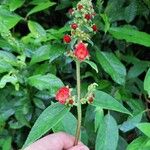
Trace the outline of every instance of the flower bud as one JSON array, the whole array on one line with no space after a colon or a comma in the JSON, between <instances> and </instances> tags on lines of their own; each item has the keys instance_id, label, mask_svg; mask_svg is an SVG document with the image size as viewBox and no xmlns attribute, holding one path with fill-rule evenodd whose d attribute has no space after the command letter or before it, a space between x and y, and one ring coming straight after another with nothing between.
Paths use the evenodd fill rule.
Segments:
<instances>
[{"instance_id":1,"label":"flower bud","mask_svg":"<svg viewBox=\"0 0 150 150\"><path fill-rule=\"evenodd\" d=\"M92 27L93 31L97 32L97 30L98 30L96 25L94 24Z\"/></svg>"},{"instance_id":2,"label":"flower bud","mask_svg":"<svg viewBox=\"0 0 150 150\"><path fill-rule=\"evenodd\" d=\"M94 99L95 98L91 96L91 97L88 98L88 103L91 103L89 104L93 103Z\"/></svg>"},{"instance_id":3,"label":"flower bud","mask_svg":"<svg viewBox=\"0 0 150 150\"><path fill-rule=\"evenodd\" d=\"M79 6L77 6L80 11L83 7L83 5L79 4L77 5Z\"/></svg>"},{"instance_id":4,"label":"flower bud","mask_svg":"<svg viewBox=\"0 0 150 150\"><path fill-rule=\"evenodd\" d=\"M85 14L85 19L90 20L92 18L91 14Z\"/></svg>"},{"instance_id":5,"label":"flower bud","mask_svg":"<svg viewBox=\"0 0 150 150\"><path fill-rule=\"evenodd\" d=\"M63 40L65 43L70 43L71 41L71 36L69 35L64 35Z\"/></svg>"},{"instance_id":6,"label":"flower bud","mask_svg":"<svg viewBox=\"0 0 150 150\"><path fill-rule=\"evenodd\" d=\"M78 26L76 23L73 23L71 26L71 28L75 30Z\"/></svg>"}]
</instances>

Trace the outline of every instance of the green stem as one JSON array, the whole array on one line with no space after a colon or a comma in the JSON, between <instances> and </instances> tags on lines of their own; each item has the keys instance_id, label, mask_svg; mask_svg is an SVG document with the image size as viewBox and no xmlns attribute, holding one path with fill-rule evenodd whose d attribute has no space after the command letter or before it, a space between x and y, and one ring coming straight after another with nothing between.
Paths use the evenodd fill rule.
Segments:
<instances>
[{"instance_id":1,"label":"green stem","mask_svg":"<svg viewBox=\"0 0 150 150\"><path fill-rule=\"evenodd\" d=\"M76 61L76 71L77 85L77 107L78 119L76 133L74 145L77 145L79 140L81 127L82 118L82 114L81 105L80 98L81 92L80 94L81 90L81 85L80 81L81 83L80 76L80 62L78 61Z\"/></svg>"}]
</instances>

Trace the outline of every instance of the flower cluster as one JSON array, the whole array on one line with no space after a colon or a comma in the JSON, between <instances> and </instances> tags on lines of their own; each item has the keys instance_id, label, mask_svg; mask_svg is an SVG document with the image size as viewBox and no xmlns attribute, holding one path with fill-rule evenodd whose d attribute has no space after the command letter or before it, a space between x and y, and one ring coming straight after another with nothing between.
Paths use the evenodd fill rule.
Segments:
<instances>
[{"instance_id":1,"label":"flower cluster","mask_svg":"<svg viewBox=\"0 0 150 150\"><path fill-rule=\"evenodd\" d=\"M71 47L71 49L67 54L73 58L76 61L81 63L81 62L90 57L87 43L90 42L91 36L97 32L98 30L97 26L93 22L93 18L94 18L96 14L95 14L91 0L88 1L88 4L87 1L88 0L81 0L81 2L80 0L75 8L73 8L69 9L69 14L71 18L72 16L72 20L70 23L71 34L70 35L68 34L64 35L63 39L64 43L69 44L68 46L69 50ZM60 102L61 104L72 105L76 105L76 101L75 100L76 96L72 96L71 94L71 90L67 86L59 89L56 94L56 100ZM94 99L94 90L96 85L94 84L93 84L89 86L87 94L79 101L83 104L88 103L92 103Z\"/></svg>"}]
</instances>

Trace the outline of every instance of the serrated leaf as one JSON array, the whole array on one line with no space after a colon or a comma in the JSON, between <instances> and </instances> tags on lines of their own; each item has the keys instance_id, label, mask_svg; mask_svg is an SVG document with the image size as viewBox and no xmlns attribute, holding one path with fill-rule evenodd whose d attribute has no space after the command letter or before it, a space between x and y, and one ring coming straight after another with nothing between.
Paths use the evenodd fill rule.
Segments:
<instances>
[{"instance_id":1,"label":"serrated leaf","mask_svg":"<svg viewBox=\"0 0 150 150\"><path fill-rule=\"evenodd\" d=\"M116 56L112 53L104 52L102 52L98 50L96 52L96 56L98 60L98 61L106 72L107 72L116 83L120 84L124 84L125 82L126 73L126 69L125 67Z\"/></svg>"},{"instance_id":2,"label":"serrated leaf","mask_svg":"<svg viewBox=\"0 0 150 150\"><path fill-rule=\"evenodd\" d=\"M108 115L107 114L103 120L103 122L101 122L101 124L99 128L96 140L96 150L116 150L118 142L119 134L117 124L114 118L109 114Z\"/></svg>"},{"instance_id":3,"label":"serrated leaf","mask_svg":"<svg viewBox=\"0 0 150 150\"><path fill-rule=\"evenodd\" d=\"M61 80L54 75L52 74L42 75L38 74L40 75L35 75L28 78L28 81L27 81L29 85L33 86L40 90L46 90L44 89L50 90L51 94L55 94L55 93L59 88L63 86L63 84Z\"/></svg>"},{"instance_id":4,"label":"serrated leaf","mask_svg":"<svg viewBox=\"0 0 150 150\"><path fill-rule=\"evenodd\" d=\"M97 73L98 73L98 69L97 65L93 62L88 60L85 60L84 62L90 65L96 72Z\"/></svg>"},{"instance_id":5,"label":"serrated leaf","mask_svg":"<svg viewBox=\"0 0 150 150\"><path fill-rule=\"evenodd\" d=\"M144 80L144 90L148 92L149 98L150 96L150 68L147 72L147 73Z\"/></svg>"},{"instance_id":6,"label":"serrated leaf","mask_svg":"<svg viewBox=\"0 0 150 150\"><path fill-rule=\"evenodd\" d=\"M102 91L97 91L99 90L95 91L95 98L93 103L92 104L92 105L100 107L104 109L112 110L120 112L127 114L131 114L130 115L132 114L119 102L110 95Z\"/></svg>"},{"instance_id":7,"label":"serrated leaf","mask_svg":"<svg viewBox=\"0 0 150 150\"><path fill-rule=\"evenodd\" d=\"M70 109L65 106L58 103L55 103L49 106L49 107L45 109L36 121L29 134L25 143L23 147L24 148L36 141L38 139L46 133L51 129L64 117L66 113L68 113L69 110Z\"/></svg>"},{"instance_id":8,"label":"serrated leaf","mask_svg":"<svg viewBox=\"0 0 150 150\"><path fill-rule=\"evenodd\" d=\"M146 32L137 31L137 30L126 27L111 27L109 31L110 34L115 38L121 40L126 40L128 42L134 43L142 45L149 47L150 47L150 34L144 33Z\"/></svg>"},{"instance_id":9,"label":"serrated leaf","mask_svg":"<svg viewBox=\"0 0 150 150\"><path fill-rule=\"evenodd\" d=\"M28 16L34 13L36 13L40 11L44 10L56 4L56 3L48 1L46 2L42 2L38 3L38 5L31 9L27 15Z\"/></svg>"}]
</instances>

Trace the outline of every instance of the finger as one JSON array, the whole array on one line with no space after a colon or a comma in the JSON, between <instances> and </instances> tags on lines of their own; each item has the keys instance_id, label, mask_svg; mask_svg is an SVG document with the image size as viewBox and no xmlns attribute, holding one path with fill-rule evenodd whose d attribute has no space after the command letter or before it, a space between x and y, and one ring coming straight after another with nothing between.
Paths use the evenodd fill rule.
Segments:
<instances>
[{"instance_id":1,"label":"finger","mask_svg":"<svg viewBox=\"0 0 150 150\"><path fill-rule=\"evenodd\" d=\"M86 146L82 145L78 145L78 146L73 147L67 150L88 150L90 149Z\"/></svg>"},{"instance_id":2,"label":"finger","mask_svg":"<svg viewBox=\"0 0 150 150\"><path fill-rule=\"evenodd\" d=\"M25 150L47 150L45 149L55 150L68 149L72 147L73 147L74 142L75 138L72 136L68 134L62 132L58 132L60 133L51 134L37 141L31 145L26 148ZM79 144L79 145L83 145L80 141Z\"/></svg>"}]
</instances>

